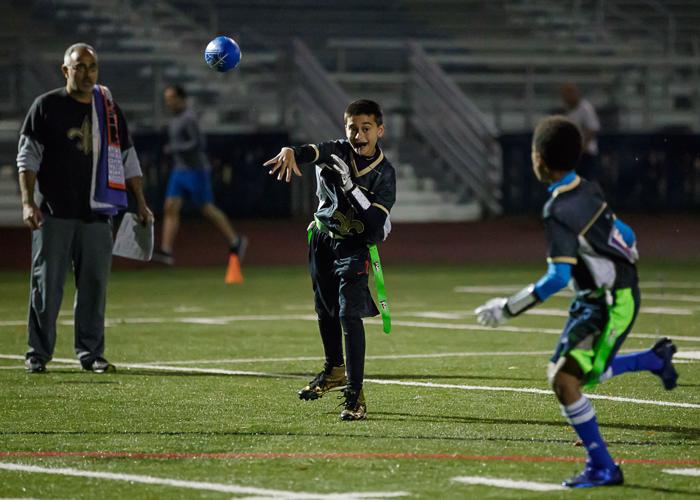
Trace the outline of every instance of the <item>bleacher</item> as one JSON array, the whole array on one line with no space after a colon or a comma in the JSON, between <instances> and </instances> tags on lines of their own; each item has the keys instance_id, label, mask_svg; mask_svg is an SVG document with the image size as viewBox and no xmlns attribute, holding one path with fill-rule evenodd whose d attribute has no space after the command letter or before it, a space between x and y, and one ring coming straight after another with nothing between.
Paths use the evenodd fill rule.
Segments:
<instances>
[{"instance_id":1,"label":"bleacher","mask_svg":"<svg viewBox=\"0 0 700 500\"><path fill-rule=\"evenodd\" d=\"M304 121L316 123L316 129L329 130L346 98L369 97L382 102L388 120L386 144L393 159L417 177L404 182L471 206L475 201L488 212L495 212L490 187L478 186L472 169L497 184L499 166L489 148L495 134L528 131L538 117L560 109L559 86L568 81L576 82L598 108L605 130L646 131L663 128L694 130L700 129L700 57L696 28L700 15L700 2L689 0L570 0L389 0L382 2L359 0L351 5L338 1L157 0L149 3L132 0L13 0L0 10L6 28L0 66L23 79L0 84L0 105L4 118L0 130L14 133L33 96L62 82L57 69L65 46L78 39L94 43L100 55L100 79L110 86L129 117L133 130L157 131L165 122L160 91L166 82L183 83L202 113L202 127L211 132L288 131L295 140L318 140ZM415 51L425 55L440 86L459 90L465 116L479 116L479 120L448 146L439 143L440 132L420 135L417 113L431 114L431 103L422 102L416 81ZM231 74L214 74L203 64L202 51L208 40L221 33L236 37L243 49L242 65ZM309 77L337 88L322 107L308 91ZM452 165L461 143L472 142L469 165ZM421 150L444 154L440 161L416 161L416 147ZM307 67L311 60L317 69L313 76ZM23 51L7 50L22 45Z\"/></svg>"}]
</instances>

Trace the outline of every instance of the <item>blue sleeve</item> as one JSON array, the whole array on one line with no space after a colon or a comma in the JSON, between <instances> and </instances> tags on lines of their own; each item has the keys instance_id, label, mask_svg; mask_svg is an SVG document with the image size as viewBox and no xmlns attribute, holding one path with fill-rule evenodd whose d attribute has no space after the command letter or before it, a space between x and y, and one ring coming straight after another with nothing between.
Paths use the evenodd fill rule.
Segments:
<instances>
[{"instance_id":1,"label":"blue sleeve","mask_svg":"<svg viewBox=\"0 0 700 500\"><path fill-rule=\"evenodd\" d=\"M536 283L534 292L538 299L542 302L566 286L571 278L571 273L572 265L567 263L549 263L547 273Z\"/></svg>"},{"instance_id":2,"label":"blue sleeve","mask_svg":"<svg viewBox=\"0 0 700 500\"><path fill-rule=\"evenodd\" d=\"M615 219L614 224L622 236L624 241L626 245L631 247L636 241L636 236L634 232L631 227L619 219Z\"/></svg>"}]
</instances>

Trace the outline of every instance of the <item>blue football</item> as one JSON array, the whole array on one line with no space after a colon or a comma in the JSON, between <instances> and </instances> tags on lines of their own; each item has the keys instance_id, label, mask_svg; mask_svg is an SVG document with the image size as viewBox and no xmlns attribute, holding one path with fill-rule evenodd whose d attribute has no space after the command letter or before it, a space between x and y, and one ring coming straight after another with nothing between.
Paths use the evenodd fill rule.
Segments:
<instances>
[{"instance_id":1,"label":"blue football","mask_svg":"<svg viewBox=\"0 0 700 500\"><path fill-rule=\"evenodd\" d=\"M240 48L236 42L232 39L223 35L215 38L208 44L205 50L204 57L207 65L211 68L219 72L226 72L233 69L239 64L241 57L241 53Z\"/></svg>"}]
</instances>

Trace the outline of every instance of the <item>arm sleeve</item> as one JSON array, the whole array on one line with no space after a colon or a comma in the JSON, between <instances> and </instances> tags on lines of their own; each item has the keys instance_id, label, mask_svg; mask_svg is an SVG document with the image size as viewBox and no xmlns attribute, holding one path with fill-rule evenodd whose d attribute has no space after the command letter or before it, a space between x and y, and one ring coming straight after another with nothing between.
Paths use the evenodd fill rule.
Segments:
<instances>
[{"instance_id":1,"label":"arm sleeve","mask_svg":"<svg viewBox=\"0 0 700 500\"><path fill-rule=\"evenodd\" d=\"M396 195L396 185L395 172L393 168L389 167L384 170L376 186L374 194L367 192L356 186L347 193L348 199L357 210L367 227L369 239L372 241L381 241L385 240L391 229L391 225L389 217L390 211L395 201Z\"/></svg>"},{"instance_id":2,"label":"arm sleeve","mask_svg":"<svg viewBox=\"0 0 700 500\"><path fill-rule=\"evenodd\" d=\"M636 235L631 227L625 223L621 220L616 218L614 224L622 236L624 241L629 247L633 246L636 242Z\"/></svg>"},{"instance_id":3,"label":"arm sleeve","mask_svg":"<svg viewBox=\"0 0 700 500\"><path fill-rule=\"evenodd\" d=\"M587 130L591 132L596 133L600 131L600 125L598 117L596 112L591 103L586 102L584 117L584 125Z\"/></svg>"},{"instance_id":4,"label":"arm sleeve","mask_svg":"<svg viewBox=\"0 0 700 500\"><path fill-rule=\"evenodd\" d=\"M46 141L46 133L47 127L43 110L42 102L37 99L32 105L26 117L22 127L18 145L17 166L19 171L31 170L35 172L39 171L43 155L44 145Z\"/></svg>"},{"instance_id":5,"label":"arm sleeve","mask_svg":"<svg viewBox=\"0 0 700 500\"><path fill-rule=\"evenodd\" d=\"M128 125L124 116L119 107L115 104L117 112L119 125L119 136L122 155L122 160L124 167L125 178L128 179L134 177L143 176L138 156L134 147L133 142L128 129Z\"/></svg>"},{"instance_id":6,"label":"arm sleeve","mask_svg":"<svg viewBox=\"0 0 700 500\"><path fill-rule=\"evenodd\" d=\"M342 147L343 141L328 141L317 144L308 144L301 146L293 147L296 161L300 164L317 164L331 161L331 154L336 154L342 157Z\"/></svg>"},{"instance_id":7,"label":"arm sleeve","mask_svg":"<svg viewBox=\"0 0 700 500\"><path fill-rule=\"evenodd\" d=\"M577 234L571 229L550 215L545 220L545 232L548 244L547 263L561 263L575 265L577 262L577 257L579 245Z\"/></svg>"},{"instance_id":8,"label":"arm sleeve","mask_svg":"<svg viewBox=\"0 0 700 500\"><path fill-rule=\"evenodd\" d=\"M42 161L44 148L42 144L35 139L27 135L22 134L20 137L18 147L17 163L18 171L21 172L28 170L38 172Z\"/></svg>"},{"instance_id":9,"label":"arm sleeve","mask_svg":"<svg viewBox=\"0 0 700 500\"><path fill-rule=\"evenodd\" d=\"M557 263L549 262L547 272L535 285L534 292L540 302L542 302L566 286L571 278L572 265L565 263Z\"/></svg>"}]
</instances>

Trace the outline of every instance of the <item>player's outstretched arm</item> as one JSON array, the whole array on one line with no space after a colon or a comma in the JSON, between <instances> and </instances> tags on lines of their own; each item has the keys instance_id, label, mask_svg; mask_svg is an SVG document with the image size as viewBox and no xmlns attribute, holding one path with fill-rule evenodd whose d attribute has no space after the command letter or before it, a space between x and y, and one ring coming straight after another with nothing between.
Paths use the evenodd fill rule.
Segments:
<instances>
[{"instance_id":1,"label":"player's outstretched arm","mask_svg":"<svg viewBox=\"0 0 700 500\"><path fill-rule=\"evenodd\" d=\"M520 314L540 303L566 286L571 278L572 270L572 265L567 263L549 262L548 271L537 283L529 285L514 295L508 298L493 298L475 310L478 322L484 326L497 327L504 323L510 318Z\"/></svg>"},{"instance_id":2,"label":"player's outstretched arm","mask_svg":"<svg viewBox=\"0 0 700 500\"><path fill-rule=\"evenodd\" d=\"M501 297L492 299L476 309L477 322L483 325L491 327L496 327L502 325L510 318L521 314L530 308L541 302L535 292L535 285L531 284L521 290L509 298Z\"/></svg>"},{"instance_id":3,"label":"player's outstretched arm","mask_svg":"<svg viewBox=\"0 0 700 500\"><path fill-rule=\"evenodd\" d=\"M270 166L269 174L273 175L277 174L277 180L284 180L289 183L292 177L292 173L300 177L302 174L297 164L293 148L283 147L277 155L264 163L263 166Z\"/></svg>"}]
</instances>

